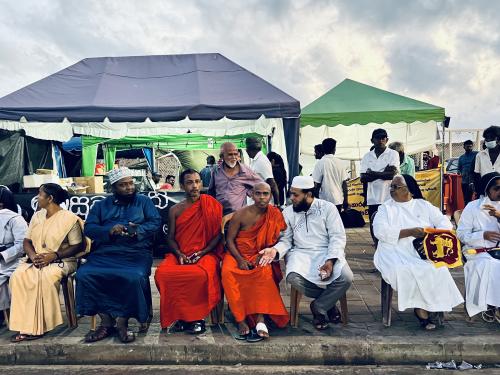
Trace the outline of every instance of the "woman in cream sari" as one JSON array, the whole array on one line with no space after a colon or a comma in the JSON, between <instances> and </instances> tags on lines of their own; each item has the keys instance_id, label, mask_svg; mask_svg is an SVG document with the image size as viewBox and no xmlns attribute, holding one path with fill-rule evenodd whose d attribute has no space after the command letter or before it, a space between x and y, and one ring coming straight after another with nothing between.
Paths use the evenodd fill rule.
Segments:
<instances>
[{"instance_id":1,"label":"woman in cream sari","mask_svg":"<svg viewBox=\"0 0 500 375\"><path fill-rule=\"evenodd\" d=\"M32 340L42 337L44 333L50 331L63 322L59 299L60 282L63 277L75 271L77 265L75 255L85 249L85 242L82 234L83 222L74 214L61 208L60 204L68 198L68 194L59 185L50 183L40 186L38 197L38 206L42 209L35 213L30 222L23 244L27 257L19 265L12 275L10 281L10 286L12 297L9 329L20 332L12 336L11 341L16 342L27 340Z\"/></svg>"}]
</instances>

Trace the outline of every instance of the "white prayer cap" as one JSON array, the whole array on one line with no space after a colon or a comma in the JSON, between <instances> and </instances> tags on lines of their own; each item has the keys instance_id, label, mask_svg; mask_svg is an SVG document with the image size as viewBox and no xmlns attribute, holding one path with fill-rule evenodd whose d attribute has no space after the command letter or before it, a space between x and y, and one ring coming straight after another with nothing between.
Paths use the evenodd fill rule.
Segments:
<instances>
[{"instance_id":1,"label":"white prayer cap","mask_svg":"<svg viewBox=\"0 0 500 375\"><path fill-rule=\"evenodd\" d=\"M107 174L110 184L112 185L122 179L128 177L132 177L132 173L130 169L125 167L121 167L121 168L110 170Z\"/></svg>"},{"instance_id":2,"label":"white prayer cap","mask_svg":"<svg viewBox=\"0 0 500 375\"><path fill-rule=\"evenodd\" d=\"M314 188L314 181L312 177L310 176L297 176L293 178L292 182L291 187L301 189L310 189Z\"/></svg>"}]
</instances>

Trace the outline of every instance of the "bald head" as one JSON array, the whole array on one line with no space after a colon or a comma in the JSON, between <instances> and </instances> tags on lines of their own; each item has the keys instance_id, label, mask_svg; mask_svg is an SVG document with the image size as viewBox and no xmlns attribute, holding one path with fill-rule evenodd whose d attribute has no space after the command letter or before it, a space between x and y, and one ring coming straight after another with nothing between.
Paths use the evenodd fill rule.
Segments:
<instances>
[{"instance_id":1,"label":"bald head","mask_svg":"<svg viewBox=\"0 0 500 375\"><path fill-rule=\"evenodd\" d=\"M263 191L267 191L271 192L271 188L269 184L265 182L260 182L256 184L255 184L253 188L254 191L258 191L256 190Z\"/></svg>"},{"instance_id":2,"label":"bald head","mask_svg":"<svg viewBox=\"0 0 500 375\"><path fill-rule=\"evenodd\" d=\"M221 145L221 150L220 148L221 153L224 153L229 151L230 150L237 150L237 148L235 144L231 142L226 142Z\"/></svg>"}]
</instances>

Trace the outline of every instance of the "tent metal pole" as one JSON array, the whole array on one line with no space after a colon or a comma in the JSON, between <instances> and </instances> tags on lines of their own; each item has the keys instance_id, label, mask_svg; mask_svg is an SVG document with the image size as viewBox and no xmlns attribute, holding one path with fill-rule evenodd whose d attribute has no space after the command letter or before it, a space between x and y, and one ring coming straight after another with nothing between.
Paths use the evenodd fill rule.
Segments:
<instances>
[{"instance_id":1,"label":"tent metal pole","mask_svg":"<svg viewBox=\"0 0 500 375\"><path fill-rule=\"evenodd\" d=\"M444 195L443 197L444 191L443 187L444 181L444 174L445 158L444 160L445 152L445 124L443 120L441 123L442 130L441 145L441 156L440 177L440 206L441 212L444 212Z\"/></svg>"}]
</instances>

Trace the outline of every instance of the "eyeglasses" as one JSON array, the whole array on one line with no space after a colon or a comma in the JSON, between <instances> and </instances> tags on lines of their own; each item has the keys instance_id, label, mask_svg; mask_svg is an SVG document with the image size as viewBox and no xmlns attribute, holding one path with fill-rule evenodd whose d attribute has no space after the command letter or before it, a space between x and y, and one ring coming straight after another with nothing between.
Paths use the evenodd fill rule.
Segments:
<instances>
[{"instance_id":1,"label":"eyeglasses","mask_svg":"<svg viewBox=\"0 0 500 375\"><path fill-rule=\"evenodd\" d=\"M405 185L397 185L391 184L390 187L391 189L396 190L401 188L405 188L407 186Z\"/></svg>"}]
</instances>

